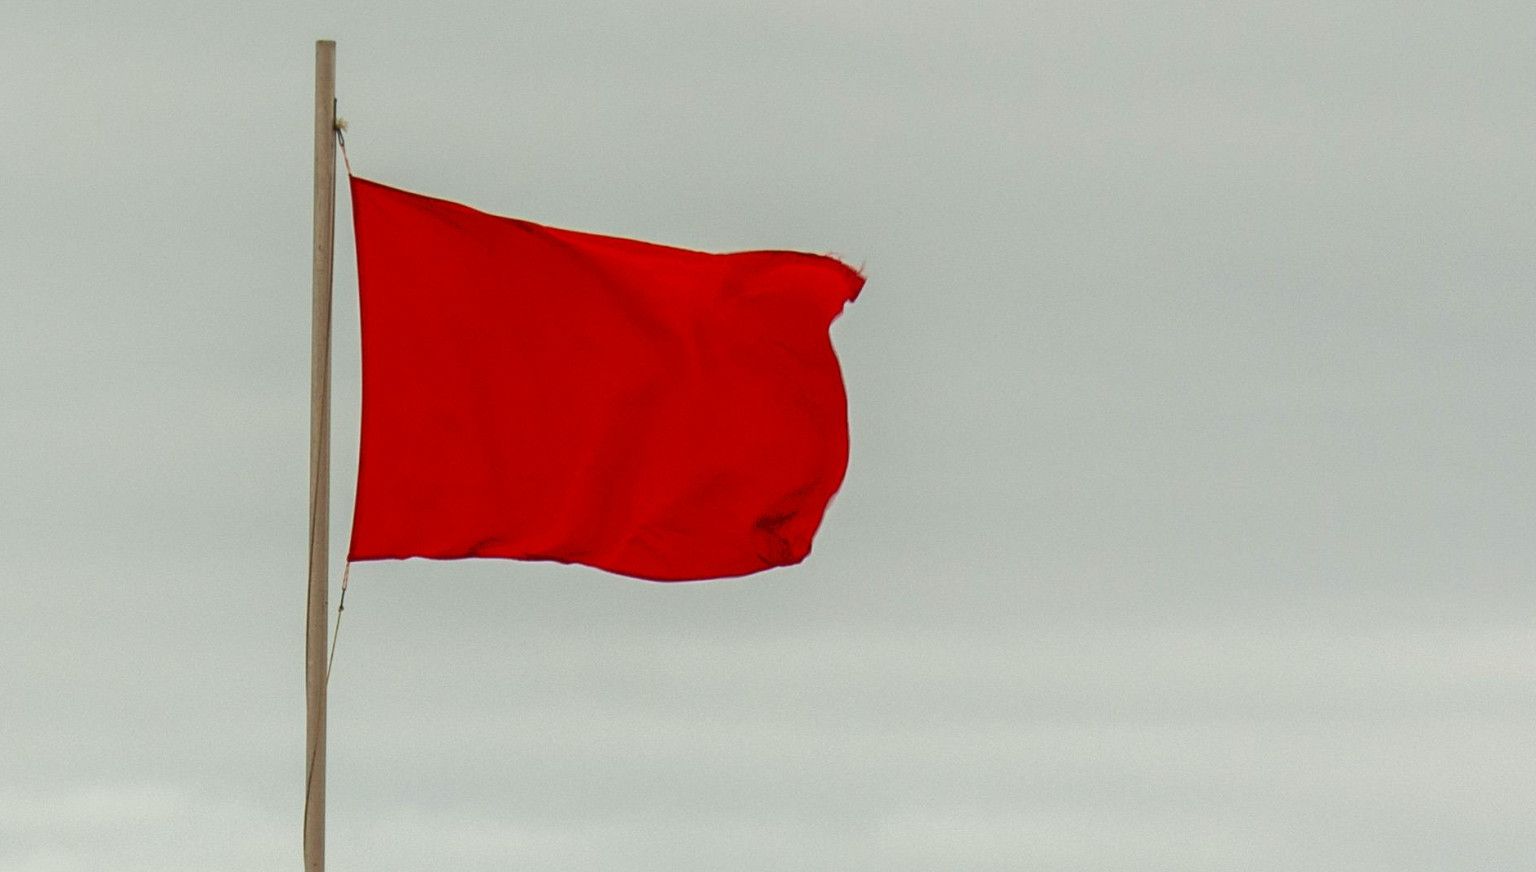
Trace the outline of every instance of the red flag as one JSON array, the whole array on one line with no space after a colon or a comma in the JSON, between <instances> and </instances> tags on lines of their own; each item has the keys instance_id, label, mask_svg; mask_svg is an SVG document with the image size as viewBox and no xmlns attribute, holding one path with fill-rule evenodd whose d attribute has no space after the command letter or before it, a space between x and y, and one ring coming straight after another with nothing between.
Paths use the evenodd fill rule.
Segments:
<instances>
[{"instance_id":1,"label":"red flag","mask_svg":"<svg viewBox=\"0 0 1536 872\"><path fill-rule=\"evenodd\" d=\"M361 297L363 391L360 458L350 559L498 557L578 563L641 578L672 581L736 576L801 561L847 468L846 396L827 328L864 283L857 271L830 257L780 251L711 254L567 230L492 215L353 177L351 181Z\"/></svg>"}]
</instances>

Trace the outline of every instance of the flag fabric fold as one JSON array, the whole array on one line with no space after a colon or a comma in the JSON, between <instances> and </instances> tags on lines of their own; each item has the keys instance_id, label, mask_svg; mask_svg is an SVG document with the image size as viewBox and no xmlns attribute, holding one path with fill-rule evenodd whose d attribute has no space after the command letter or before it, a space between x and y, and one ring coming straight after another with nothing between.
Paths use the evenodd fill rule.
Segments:
<instances>
[{"instance_id":1,"label":"flag fabric fold","mask_svg":"<svg viewBox=\"0 0 1536 872\"><path fill-rule=\"evenodd\" d=\"M563 229L497 216L353 177L351 183L360 288L363 394L359 471L349 560L492 557L577 563L647 580L680 581L743 575L802 561L848 466L846 394L828 332L831 323L864 285L861 274L832 257L783 251L713 254Z\"/></svg>"}]
</instances>

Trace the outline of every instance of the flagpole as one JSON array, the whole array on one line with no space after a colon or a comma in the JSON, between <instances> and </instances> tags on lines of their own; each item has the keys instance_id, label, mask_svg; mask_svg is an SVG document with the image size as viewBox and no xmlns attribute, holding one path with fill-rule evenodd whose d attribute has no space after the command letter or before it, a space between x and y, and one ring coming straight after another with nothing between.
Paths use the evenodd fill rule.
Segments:
<instances>
[{"instance_id":1,"label":"flagpole","mask_svg":"<svg viewBox=\"0 0 1536 872\"><path fill-rule=\"evenodd\" d=\"M315 47L315 91L312 312L309 547L306 622L306 783L303 837L305 872L324 872L327 632L328 590L328 542L330 447L331 316L335 189L335 41L318 40Z\"/></svg>"}]
</instances>

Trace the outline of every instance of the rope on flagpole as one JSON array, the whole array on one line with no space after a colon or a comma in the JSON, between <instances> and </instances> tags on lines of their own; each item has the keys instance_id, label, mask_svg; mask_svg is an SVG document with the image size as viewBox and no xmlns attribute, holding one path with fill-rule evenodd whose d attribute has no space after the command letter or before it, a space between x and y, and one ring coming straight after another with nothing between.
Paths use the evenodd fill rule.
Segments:
<instances>
[{"instance_id":1,"label":"rope on flagpole","mask_svg":"<svg viewBox=\"0 0 1536 872\"><path fill-rule=\"evenodd\" d=\"M324 683L327 690L336 651L336 645L349 581L350 561L344 564L341 584L341 588L335 620L331 634L329 651L324 679ZM313 781L313 772L316 755L316 750L312 748L306 771L306 786L304 806L304 820L307 822Z\"/></svg>"},{"instance_id":2,"label":"rope on flagpole","mask_svg":"<svg viewBox=\"0 0 1536 872\"><path fill-rule=\"evenodd\" d=\"M348 124L345 118L337 117L334 123L334 128L346 171L349 178L352 176L352 171L349 158L347 152L345 140L345 131L347 130Z\"/></svg>"},{"instance_id":3,"label":"rope on flagpole","mask_svg":"<svg viewBox=\"0 0 1536 872\"><path fill-rule=\"evenodd\" d=\"M336 646L346 594L348 587L350 567L350 560L344 565L337 611L330 642L330 651L328 656L325 680L327 689L336 651Z\"/></svg>"}]
</instances>

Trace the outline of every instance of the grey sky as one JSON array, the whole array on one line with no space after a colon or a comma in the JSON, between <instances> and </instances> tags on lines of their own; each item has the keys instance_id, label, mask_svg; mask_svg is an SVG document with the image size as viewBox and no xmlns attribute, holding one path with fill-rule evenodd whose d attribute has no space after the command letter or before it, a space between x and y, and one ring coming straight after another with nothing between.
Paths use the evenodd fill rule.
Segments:
<instances>
[{"instance_id":1,"label":"grey sky","mask_svg":"<svg viewBox=\"0 0 1536 872\"><path fill-rule=\"evenodd\" d=\"M714 250L773 247L831 251L868 268L869 286L833 329L851 395L851 469L806 565L738 581L668 588L579 568L509 562L364 564L355 569L331 694L331 869L792 870L1528 870L1535 861L1535 408L1536 20L1525 3L445 3L10 3L0 18L0 810L0 872L269 870L300 867L312 40L338 39L340 101L358 174L529 220ZM350 219L340 221L337 265L335 555L344 553L356 442L357 338Z\"/></svg>"}]
</instances>

